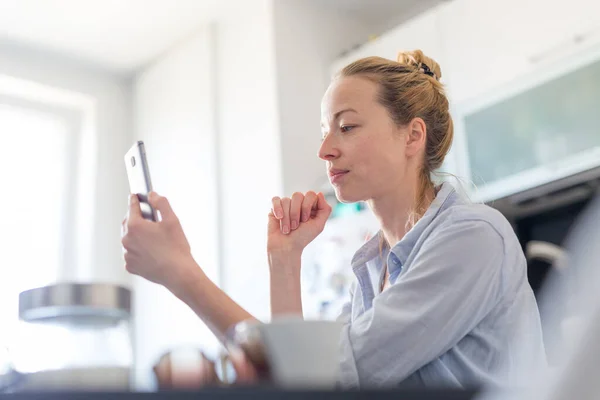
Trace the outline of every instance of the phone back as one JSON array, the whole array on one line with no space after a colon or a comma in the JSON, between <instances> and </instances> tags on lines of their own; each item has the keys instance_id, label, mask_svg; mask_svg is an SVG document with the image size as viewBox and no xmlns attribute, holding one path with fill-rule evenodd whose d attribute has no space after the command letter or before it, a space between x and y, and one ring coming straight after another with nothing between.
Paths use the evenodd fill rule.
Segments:
<instances>
[{"instance_id":1,"label":"phone back","mask_svg":"<svg viewBox=\"0 0 600 400\"><path fill-rule=\"evenodd\" d=\"M149 205L148 196L152 189L152 185L143 141L137 141L125 155L124 159L126 167L131 194L137 194L140 201L140 206L143 217L150 220L157 221L157 215L155 210Z\"/></svg>"}]
</instances>

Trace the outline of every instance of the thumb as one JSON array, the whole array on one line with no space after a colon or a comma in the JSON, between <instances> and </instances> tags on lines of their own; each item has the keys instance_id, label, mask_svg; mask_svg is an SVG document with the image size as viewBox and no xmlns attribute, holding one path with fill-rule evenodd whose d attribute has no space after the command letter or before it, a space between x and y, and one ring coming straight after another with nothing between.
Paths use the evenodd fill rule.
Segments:
<instances>
[{"instance_id":1,"label":"thumb","mask_svg":"<svg viewBox=\"0 0 600 400\"><path fill-rule=\"evenodd\" d=\"M268 234L271 234L276 232L280 230L281 225L280 220L275 217L272 210L269 212L268 219Z\"/></svg>"},{"instance_id":2,"label":"thumb","mask_svg":"<svg viewBox=\"0 0 600 400\"><path fill-rule=\"evenodd\" d=\"M155 192L150 192L148 199L149 204L155 209L160 212L161 217L163 220L175 217L174 212L167 198L159 195Z\"/></svg>"},{"instance_id":3,"label":"thumb","mask_svg":"<svg viewBox=\"0 0 600 400\"><path fill-rule=\"evenodd\" d=\"M143 218L142 215L139 199L137 194L130 194L129 199L129 210L128 214L130 219L139 218Z\"/></svg>"},{"instance_id":4,"label":"thumb","mask_svg":"<svg viewBox=\"0 0 600 400\"><path fill-rule=\"evenodd\" d=\"M329 217L332 211L332 207L326 201L323 193L319 192L317 196L316 213L316 219L324 224Z\"/></svg>"}]
</instances>

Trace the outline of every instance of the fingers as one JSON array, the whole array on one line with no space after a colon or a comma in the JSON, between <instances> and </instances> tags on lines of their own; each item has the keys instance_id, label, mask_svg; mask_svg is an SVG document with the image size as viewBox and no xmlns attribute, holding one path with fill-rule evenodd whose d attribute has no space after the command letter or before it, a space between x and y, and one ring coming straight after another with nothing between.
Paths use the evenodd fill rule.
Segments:
<instances>
[{"instance_id":1,"label":"fingers","mask_svg":"<svg viewBox=\"0 0 600 400\"><path fill-rule=\"evenodd\" d=\"M304 198L303 193L295 192L292 196L291 201L289 215L290 213L290 225L292 231L298 228L300 223L301 211Z\"/></svg>"},{"instance_id":2,"label":"fingers","mask_svg":"<svg viewBox=\"0 0 600 400\"><path fill-rule=\"evenodd\" d=\"M277 231L281 231L280 221L274 214L272 210L269 212L268 219L268 232L269 234L273 234Z\"/></svg>"},{"instance_id":3,"label":"fingers","mask_svg":"<svg viewBox=\"0 0 600 400\"><path fill-rule=\"evenodd\" d=\"M127 250L128 234L135 234L139 228L140 225L143 224L144 220L141 210L138 196L135 194L131 194L129 198L129 207L127 215L123 222L124 224L122 232L122 243Z\"/></svg>"},{"instance_id":4,"label":"fingers","mask_svg":"<svg viewBox=\"0 0 600 400\"><path fill-rule=\"evenodd\" d=\"M305 194L298 192L294 193L291 198L283 197L285 198L275 197L272 198L272 209L269 215L269 231L275 228L275 222L279 221L279 227L282 233L287 234L299 228L301 223L309 221L312 217L316 217L320 210L326 211L329 206L328 216L330 212L330 207L326 202L322 193L317 194L313 191L310 191Z\"/></svg>"},{"instance_id":5,"label":"fingers","mask_svg":"<svg viewBox=\"0 0 600 400\"><path fill-rule=\"evenodd\" d=\"M273 197L272 200L272 208L274 216L279 220L283 218L283 210L281 201L280 197Z\"/></svg>"},{"instance_id":6,"label":"fingers","mask_svg":"<svg viewBox=\"0 0 600 400\"><path fill-rule=\"evenodd\" d=\"M162 220L166 220L176 218L175 214L167 198L159 195L155 192L150 192L148 199L149 204L156 210L159 211Z\"/></svg>"},{"instance_id":7,"label":"fingers","mask_svg":"<svg viewBox=\"0 0 600 400\"><path fill-rule=\"evenodd\" d=\"M246 355L240 350L234 350L230 349L229 358L233 366L236 373L236 384L247 384L256 383L258 380L258 372L248 359Z\"/></svg>"},{"instance_id":8,"label":"fingers","mask_svg":"<svg viewBox=\"0 0 600 400\"><path fill-rule=\"evenodd\" d=\"M318 195L317 208L317 218L322 219L327 219L331 213L332 209L330 205L326 202L324 195L321 191Z\"/></svg>"},{"instance_id":9,"label":"fingers","mask_svg":"<svg viewBox=\"0 0 600 400\"><path fill-rule=\"evenodd\" d=\"M280 221L282 233L285 234L289 234L290 230L290 213L291 199L286 197L286 198L281 199L281 201L283 212L283 216Z\"/></svg>"},{"instance_id":10,"label":"fingers","mask_svg":"<svg viewBox=\"0 0 600 400\"><path fill-rule=\"evenodd\" d=\"M301 208L301 222L307 222L310 218L312 209L316 206L318 199L317 194L313 191L308 191L304 197Z\"/></svg>"},{"instance_id":11,"label":"fingers","mask_svg":"<svg viewBox=\"0 0 600 400\"><path fill-rule=\"evenodd\" d=\"M127 233L127 222L128 218L127 216L122 220L121 227L121 237L124 237Z\"/></svg>"},{"instance_id":12,"label":"fingers","mask_svg":"<svg viewBox=\"0 0 600 400\"><path fill-rule=\"evenodd\" d=\"M143 218L139 202L139 197L135 194L131 194L129 198L129 203L128 220L136 219L140 218L139 219Z\"/></svg>"},{"instance_id":13,"label":"fingers","mask_svg":"<svg viewBox=\"0 0 600 400\"><path fill-rule=\"evenodd\" d=\"M331 209L331 207L327 202L325 199L325 194L324 196L323 192L319 192L318 196L317 194L318 199L317 204L317 210L324 210L328 208Z\"/></svg>"},{"instance_id":14,"label":"fingers","mask_svg":"<svg viewBox=\"0 0 600 400\"><path fill-rule=\"evenodd\" d=\"M330 205L329 205L325 199L324 194L321 192L320 191L318 195L317 210L321 210L325 211L329 210L330 212L332 209Z\"/></svg>"}]
</instances>

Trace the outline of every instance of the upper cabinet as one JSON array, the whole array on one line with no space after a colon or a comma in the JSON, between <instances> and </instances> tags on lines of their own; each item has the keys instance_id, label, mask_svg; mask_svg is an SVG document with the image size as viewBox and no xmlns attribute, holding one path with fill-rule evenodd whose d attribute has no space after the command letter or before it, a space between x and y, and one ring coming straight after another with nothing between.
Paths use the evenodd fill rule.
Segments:
<instances>
[{"instance_id":1,"label":"upper cabinet","mask_svg":"<svg viewBox=\"0 0 600 400\"><path fill-rule=\"evenodd\" d=\"M452 103L458 103L477 97L514 80L538 70L544 66L586 50L600 42L600 0L588 0L550 1L545 0L456 0L445 4L439 8L439 29L445 56L443 67L447 73Z\"/></svg>"},{"instance_id":2,"label":"upper cabinet","mask_svg":"<svg viewBox=\"0 0 600 400\"><path fill-rule=\"evenodd\" d=\"M441 56L441 44L440 44L437 25L438 13L439 8L437 7L418 16L360 47L360 48L341 57L333 64L331 73L335 73L350 63L364 57L373 56L377 56L396 60L399 51L421 49L424 53L442 63Z\"/></svg>"}]
</instances>

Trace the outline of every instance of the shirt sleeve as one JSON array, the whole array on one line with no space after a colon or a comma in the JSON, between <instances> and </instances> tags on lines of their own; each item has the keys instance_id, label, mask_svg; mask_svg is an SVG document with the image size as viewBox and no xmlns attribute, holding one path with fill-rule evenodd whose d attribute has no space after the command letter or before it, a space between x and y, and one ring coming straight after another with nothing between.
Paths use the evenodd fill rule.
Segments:
<instances>
[{"instance_id":1,"label":"shirt sleeve","mask_svg":"<svg viewBox=\"0 0 600 400\"><path fill-rule=\"evenodd\" d=\"M442 355L454 346L480 322L498 301L501 282L500 273L504 258L504 242L502 237L489 222L482 220L468 220L456 221L448 220L426 239L407 271L400 275L397 281L374 299L372 307L350 324L344 326L341 337L340 383L344 387L366 387L398 384L418 369Z\"/></svg>"}]
</instances>

